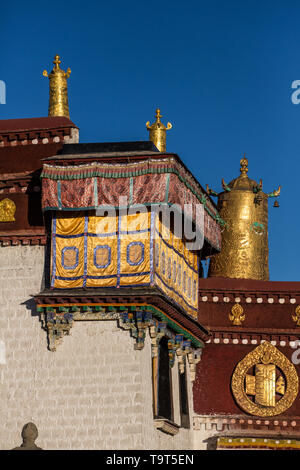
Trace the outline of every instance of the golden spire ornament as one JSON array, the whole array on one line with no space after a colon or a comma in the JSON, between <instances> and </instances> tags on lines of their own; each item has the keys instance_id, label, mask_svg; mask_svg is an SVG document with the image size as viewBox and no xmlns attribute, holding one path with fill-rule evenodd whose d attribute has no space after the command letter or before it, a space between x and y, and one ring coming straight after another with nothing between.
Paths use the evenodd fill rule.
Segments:
<instances>
[{"instance_id":1,"label":"golden spire ornament","mask_svg":"<svg viewBox=\"0 0 300 470\"><path fill-rule=\"evenodd\" d=\"M248 177L248 160L244 154L240 161L240 175L227 184L222 180L223 191L218 194L209 188L210 194L218 197L218 211L222 219L226 222L225 229L222 233L221 253L212 256L209 269L209 277L241 278L263 280L269 280L268 249L268 198L280 196L280 187L271 193L264 193L262 180L256 182Z\"/></svg>"},{"instance_id":2,"label":"golden spire ornament","mask_svg":"<svg viewBox=\"0 0 300 470\"><path fill-rule=\"evenodd\" d=\"M69 118L69 108L68 101L67 84L67 80L71 74L71 70L69 67L65 73L60 67L61 61L59 55L55 55L53 63L54 65L53 69L49 75L45 69L42 75L49 78L49 105L48 116L63 116Z\"/></svg>"},{"instance_id":3,"label":"golden spire ornament","mask_svg":"<svg viewBox=\"0 0 300 470\"><path fill-rule=\"evenodd\" d=\"M151 126L149 120L146 124L147 130L149 130L149 140L152 141L160 152L165 152L166 150L166 131L172 128L172 123L168 122L166 127L160 120L162 116L160 113L160 109L156 109L156 120Z\"/></svg>"}]
</instances>

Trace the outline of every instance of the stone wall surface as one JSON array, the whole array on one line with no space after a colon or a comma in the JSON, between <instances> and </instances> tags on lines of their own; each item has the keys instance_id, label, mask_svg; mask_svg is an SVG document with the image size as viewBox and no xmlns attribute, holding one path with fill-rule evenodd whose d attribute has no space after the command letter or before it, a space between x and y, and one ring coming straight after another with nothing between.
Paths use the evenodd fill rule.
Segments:
<instances>
[{"instance_id":1,"label":"stone wall surface","mask_svg":"<svg viewBox=\"0 0 300 470\"><path fill-rule=\"evenodd\" d=\"M134 350L134 340L128 332L119 328L116 321L106 321L74 322L70 336L66 336L55 352L47 350L47 337L36 312L31 295L41 290L44 267L44 247L34 246L0 247L0 423L0 449L9 449L21 444L20 432L24 424L30 421L35 423L40 433L36 444L45 449L187 449L192 447L192 431L183 428L174 437L155 430L152 409L152 380L150 339L147 334L144 350ZM175 422L179 420L177 364L173 368ZM191 389L189 390L190 402L192 407Z\"/></svg>"}]
</instances>

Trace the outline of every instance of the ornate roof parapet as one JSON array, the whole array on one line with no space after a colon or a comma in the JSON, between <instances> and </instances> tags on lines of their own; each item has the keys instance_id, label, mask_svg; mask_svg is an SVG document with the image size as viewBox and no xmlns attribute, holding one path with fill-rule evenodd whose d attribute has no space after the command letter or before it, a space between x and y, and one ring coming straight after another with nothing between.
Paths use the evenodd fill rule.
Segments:
<instances>
[{"instance_id":1,"label":"ornate roof parapet","mask_svg":"<svg viewBox=\"0 0 300 470\"><path fill-rule=\"evenodd\" d=\"M59 166L53 157L44 164L41 176L43 184L42 210L86 210L88 201L88 210L97 209L104 203L115 207L119 207L119 195L126 200L128 207L140 204L150 206L154 204L164 204L170 206L178 206L187 214L186 206L190 209L190 217L194 221L198 220L197 226L207 242L211 245L212 251L219 251L221 240L221 227L223 222L214 205L197 181L185 167L176 155L161 155L159 159L157 153L148 157L142 156L138 159L133 155L119 156L119 163L103 161L104 154L99 155L91 153L85 156L95 160L88 164L64 165L60 163L67 162L69 157L80 159L81 155L60 155ZM83 189L86 198L81 197L79 192L73 189L80 184ZM102 187L107 188L104 195ZM59 197L61 187L61 199Z\"/></svg>"},{"instance_id":2,"label":"ornate roof parapet","mask_svg":"<svg viewBox=\"0 0 300 470\"><path fill-rule=\"evenodd\" d=\"M26 146L42 144L74 143L78 143L79 139L78 127L66 117L51 116L53 117L0 120L0 147L7 147Z\"/></svg>"}]
</instances>

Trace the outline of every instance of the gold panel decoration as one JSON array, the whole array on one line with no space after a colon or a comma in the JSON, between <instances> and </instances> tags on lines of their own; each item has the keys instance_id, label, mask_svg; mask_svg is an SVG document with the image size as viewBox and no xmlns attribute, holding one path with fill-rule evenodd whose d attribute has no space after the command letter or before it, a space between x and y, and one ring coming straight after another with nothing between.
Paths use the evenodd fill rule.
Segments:
<instances>
[{"instance_id":1,"label":"gold panel decoration","mask_svg":"<svg viewBox=\"0 0 300 470\"><path fill-rule=\"evenodd\" d=\"M297 373L293 364L276 348L268 342L264 342L247 355L242 361L238 363L232 377L231 387L234 396L239 406L246 412L252 415L264 417L278 415L282 413L292 405L298 394L299 382Z\"/></svg>"},{"instance_id":2,"label":"gold panel decoration","mask_svg":"<svg viewBox=\"0 0 300 470\"><path fill-rule=\"evenodd\" d=\"M186 244L183 239L179 238L162 224L158 217L155 218L155 242L154 246L155 274L154 279L155 283L166 295L183 308L188 313L197 319L198 303L198 284L199 278L198 269L198 255L187 248Z\"/></svg>"},{"instance_id":3,"label":"gold panel decoration","mask_svg":"<svg viewBox=\"0 0 300 470\"><path fill-rule=\"evenodd\" d=\"M217 441L217 449L220 450L234 449L253 450L300 450L300 440L282 439L276 439L253 437L242 437L242 438L226 437L219 437Z\"/></svg>"},{"instance_id":4,"label":"gold panel decoration","mask_svg":"<svg viewBox=\"0 0 300 470\"><path fill-rule=\"evenodd\" d=\"M4 198L0 203L0 222L14 222L15 220L15 215L16 207L15 203L11 200L7 198Z\"/></svg>"},{"instance_id":5,"label":"gold panel decoration","mask_svg":"<svg viewBox=\"0 0 300 470\"><path fill-rule=\"evenodd\" d=\"M51 287L58 288L79 288L156 286L173 302L182 308L190 315L197 319L198 303L198 283L199 277L198 254L188 249L184 240L177 237L159 221L159 216L154 210L140 213L123 213L102 217L96 216L94 212L85 213L79 212L65 213L57 212L53 218L52 229Z\"/></svg>"},{"instance_id":6,"label":"gold panel decoration","mask_svg":"<svg viewBox=\"0 0 300 470\"><path fill-rule=\"evenodd\" d=\"M296 321L296 326L300 326L300 305L298 305L295 310L295 314L293 316L292 314L292 319L293 319L295 323Z\"/></svg>"},{"instance_id":7,"label":"gold panel decoration","mask_svg":"<svg viewBox=\"0 0 300 470\"><path fill-rule=\"evenodd\" d=\"M243 308L240 304L236 303L233 307L232 306L231 313L229 313L229 318L233 323L233 325L238 326L242 325L242 323L245 319L245 316Z\"/></svg>"},{"instance_id":8,"label":"gold panel decoration","mask_svg":"<svg viewBox=\"0 0 300 470\"><path fill-rule=\"evenodd\" d=\"M149 285L153 276L150 269L153 250L149 251L152 244L152 236L150 232L150 213L118 216L97 217L93 214L71 213L69 214L58 214L53 218L52 231L52 286L58 288L103 287L114 287L138 285Z\"/></svg>"}]
</instances>

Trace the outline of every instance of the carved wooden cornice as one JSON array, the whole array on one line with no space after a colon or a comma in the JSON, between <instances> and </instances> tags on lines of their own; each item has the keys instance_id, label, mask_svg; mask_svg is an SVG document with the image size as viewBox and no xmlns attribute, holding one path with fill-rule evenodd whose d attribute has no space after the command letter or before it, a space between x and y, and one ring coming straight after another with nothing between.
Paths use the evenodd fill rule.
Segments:
<instances>
[{"instance_id":1,"label":"carved wooden cornice","mask_svg":"<svg viewBox=\"0 0 300 470\"><path fill-rule=\"evenodd\" d=\"M4 234L0 232L0 246L4 247L9 246L38 246L36 245L45 246L47 243L47 237L46 233L35 233L29 230L20 230L19 233L10 233L8 232Z\"/></svg>"},{"instance_id":2,"label":"carved wooden cornice","mask_svg":"<svg viewBox=\"0 0 300 470\"><path fill-rule=\"evenodd\" d=\"M209 337L209 332L196 321L181 312L177 308L158 293L151 293L145 289L136 289L129 294L130 289L122 289L123 292L116 293L109 289L101 289L90 291L81 289L75 292L64 290L50 290L44 291L34 296L38 311L43 319L44 326L48 333L50 349L55 350L57 344L65 334L69 334L73 321L90 320L117 319L122 328L130 329L132 334L136 339L136 349L142 349L146 331L149 329L154 355L156 337L159 332L154 325L160 324L159 330L164 330L161 325L165 325L168 330L173 332L169 339L170 359L172 364L175 355L186 356L191 368L191 374L195 375L195 366L198 360L193 351L204 346Z\"/></svg>"},{"instance_id":3,"label":"carved wooden cornice","mask_svg":"<svg viewBox=\"0 0 300 470\"><path fill-rule=\"evenodd\" d=\"M269 341L275 346L288 347L295 348L298 343L300 335L299 329L296 328L292 329L283 329L279 330L272 328L257 328L227 327L214 327L210 328L211 336L207 343L230 345L236 345L240 344L245 345L257 345L264 341Z\"/></svg>"}]
</instances>

